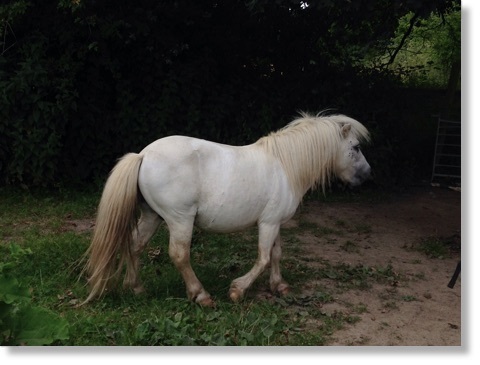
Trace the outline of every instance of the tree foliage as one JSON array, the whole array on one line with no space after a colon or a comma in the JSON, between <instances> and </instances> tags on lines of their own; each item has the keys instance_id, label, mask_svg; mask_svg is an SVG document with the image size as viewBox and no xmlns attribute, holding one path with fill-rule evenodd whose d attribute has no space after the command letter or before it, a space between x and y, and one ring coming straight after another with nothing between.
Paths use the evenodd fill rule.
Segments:
<instances>
[{"instance_id":1,"label":"tree foliage","mask_svg":"<svg viewBox=\"0 0 480 365\"><path fill-rule=\"evenodd\" d=\"M60 0L11 0L0 6L0 169L3 184L50 185L62 180L88 181L105 175L119 156L129 151L138 151L149 142L169 134L187 134L226 143L241 144L250 142L271 130L286 124L300 109L314 111L331 108L364 121L374 114L400 107L385 93L396 85L390 76L365 67L360 62L371 50L385 45L395 33L400 18L411 11L422 18L434 11L444 14L456 1L444 0L414 1L392 0L372 1L322 0L311 2L288 0L252 0L248 1L182 0L171 1L145 0L132 1ZM388 114L387 119L380 127L388 130Z\"/></svg>"},{"instance_id":2,"label":"tree foliage","mask_svg":"<svg viewBox=\"0 0 480 365\"><path fill-rule=\"evenodd\" d=\"M400 18L398 27L393 38L385 49L376 54L372 54L369 61L373 67L382 68L388 67L401 77L409 86L426 86L443 88L447 86L452 71L452 67L461 60L461 14L459 6L444 14L431 13L426 19L419 19L416 14L411 12Z\"/></svg>"}]
</instances>

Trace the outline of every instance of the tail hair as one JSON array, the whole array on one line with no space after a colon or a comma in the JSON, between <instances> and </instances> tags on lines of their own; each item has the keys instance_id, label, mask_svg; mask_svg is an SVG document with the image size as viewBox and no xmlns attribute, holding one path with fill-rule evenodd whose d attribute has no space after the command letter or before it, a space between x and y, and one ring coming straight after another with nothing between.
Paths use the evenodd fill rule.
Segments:
<instances>
[{"instance_id":1,"label":"tail hair","mask_svg":"<svg viewBox=\"0 0 480 365\"><path fill-rule=\"evenodd\" d=\"M87 273L90 290L89 295L82 305L97 297L102 296L112 283L116 282L125 264L132 261L133 230L136 224L136 216L138 201L138 175L143 156L138 154L130 153L122 157L112 170L104 188L97 212L97 217L90 248L86 251L87 262L83 271Z\"/></svg>"}]
</instances>

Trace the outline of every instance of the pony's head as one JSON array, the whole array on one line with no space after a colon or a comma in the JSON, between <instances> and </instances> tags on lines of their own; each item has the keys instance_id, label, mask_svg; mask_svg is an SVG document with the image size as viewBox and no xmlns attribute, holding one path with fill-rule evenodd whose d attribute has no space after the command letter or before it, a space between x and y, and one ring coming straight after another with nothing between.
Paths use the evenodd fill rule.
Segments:
<instances>
[{"instance_id":1,"label":"pony's head","mask_svg":"<svg viewBox=\"0 0 480 365\"><path fill-rule=\"evenodd\" d=\"M346 184L352 186L357 186L370 177L370 167L360 149L360 141L369 141L369 134L367 130L360 122L343 115L312 115L305 113L301 113L301 117L296 119L280 130L260 139L256 142L279 159L290 182L295 195L300 199L308 189L320 186L324 192L332 177L337 177Z\"/></svg>"},{"instance_id":2,"label":"pony's head","mask_svg":"<svg viewBox=\"0 0 480 365\"><path fill-rule=\"evenodd\" d=\"M343 116L335 116L341 124L340 131L341 139L340 137L339 150L335 165L335 175L346 184L353 187L362 184L363 182L371 177L371 168L361 150L361 141L369 139L367 130L358 122L350 118Z\"/></svg>"}]
</instances>

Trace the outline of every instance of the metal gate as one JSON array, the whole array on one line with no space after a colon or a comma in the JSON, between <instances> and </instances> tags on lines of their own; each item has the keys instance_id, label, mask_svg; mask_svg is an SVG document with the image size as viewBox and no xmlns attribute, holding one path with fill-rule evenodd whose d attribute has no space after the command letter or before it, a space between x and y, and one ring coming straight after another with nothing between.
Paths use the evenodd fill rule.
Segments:
<instances>
[{"instance_id":1,"label":"metal gate","mask_svg":"<svg viewBox=\"0 0 480 365\"><path fill-rule=\"evenodd\" d=\"M461 175L461 121L453 121L439 118L438 121L437 134L433 167L432 178L432 182L437 182L441 180L453 180L460 183Z\"/></svg>"}]
</instances>

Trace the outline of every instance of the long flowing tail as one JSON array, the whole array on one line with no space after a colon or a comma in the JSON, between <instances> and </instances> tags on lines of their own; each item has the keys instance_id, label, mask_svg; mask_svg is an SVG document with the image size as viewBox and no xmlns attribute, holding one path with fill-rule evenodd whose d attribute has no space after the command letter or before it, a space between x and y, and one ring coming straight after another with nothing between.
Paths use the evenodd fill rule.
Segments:
<instances>
[{"instance_id":1,"label":"long flowing tail","mask_svg":"<svg viewBox=\"0 0 480 365\"><path fill-rule=\"evenodd\" d=\"M136 222L136 212L138 200L138 175L143 156L138 154L130 153L121 158L112 171L107 181L98 207L96 223L91 244L87 252L88 260L84 269L89 276L90 294L82 305L102 295L107 287L118 277L122 270L124 264L132 260L131 251L133 236L133 232Z\"/></svg>"}]
</instances>

